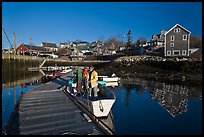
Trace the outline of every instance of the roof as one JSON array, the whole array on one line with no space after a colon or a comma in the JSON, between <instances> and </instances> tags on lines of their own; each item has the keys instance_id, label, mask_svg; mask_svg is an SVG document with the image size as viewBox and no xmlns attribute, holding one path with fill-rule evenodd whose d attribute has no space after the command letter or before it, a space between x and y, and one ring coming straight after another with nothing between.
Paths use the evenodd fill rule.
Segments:
<instances>
[{"instance_id":1,"label":"roof","mask_svg":"<svg viewBox=\"0 0 204 137\"><path fill-rule=\"evenodd\" d=\"M91 46L90 44L87 44L83 46L76 46L77 49L84 50L89 50Z\"/></svg>"},{"instance_id":2,"label":"roof","mask_svg":"<svg viewBox=\"0 0 204 137\"><path fill-rule=\"evenodd\" d=\"M180 27L189 33L192 33L190 31L178 24L177 24L170 29L170 30L165 33L165 36L167 34L176 27L179 26Z\"/></svg>"},{"instance_id":3,"label":"roof","mask_svg":"<svg viewBox=\"0 0 204 137\"><path fill-rule=\"evenodd\" d=\"M43 47L31 45L21 44L30 50L36 50L41 51L45 51L47 50Z\"/></svg>"},{"instance_id":4,"label":"roof","mask_svg":"<svg viewBox=\"0 0 204 137\"><path fill-rule=\"evenodd\" d=\"M85 41L75 41L72 43L77 44L87 44L89 42Z\"/></svg>"},{"instance_id":5,"label":"roof","mask_svg":"<svg viewBox=\"0 0 204 137\"><path fill-rule=\"evenodd\" d=\"M57 45L54 43L42 42L42 45L45 47L57 48Z\"/></svg>"}]
</instances>

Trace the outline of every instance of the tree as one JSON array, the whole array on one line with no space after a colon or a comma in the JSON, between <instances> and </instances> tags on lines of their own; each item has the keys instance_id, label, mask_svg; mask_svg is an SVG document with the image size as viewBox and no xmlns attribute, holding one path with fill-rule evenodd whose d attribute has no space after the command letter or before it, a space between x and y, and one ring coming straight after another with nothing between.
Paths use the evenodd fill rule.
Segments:
<instances>
[{"instance_id":1,"label":"tree","mask_svg":"<svg viewBox=\"0 0 204 137\"><path fill-rule=\"evenodd\" d=\"M202 37L200 36L191 36L190 41L190 48L198 48L202 49Z\"/></svg>"},{"instance_id":2,"label":"tree","mask_svg":"<svg viewBox=\"0 0 204 137\"><path fill-rule=\"evenodd\" d=\"M122 45L122 43L120 39L120 38L113 36L110 38L106 41L105 40L104 47L105 48L106 48L110 50L116 50L114 49L119 50L120 45Z\"/></svg>"},{"instance_id":3,"label":"tree","mask_svg":"<svg viewBox=\"0 0 204 137\"><path fill-rule=\"evenodd\" d=\"M140 36L138 40L140 41L140 44L145 44L147 40L146 39L143 35L141 38Z\"/></svg>"},{"instance_id":4,"label":"tree","mask_svg":"<svg viewBox=\"0 0 204 137\"><path fill-rule=\"evenodd\" d=\"M132 34L131 30L129 30L127 34L127 46L131 46L132 38L131 34Z\"/></svg>"},{"instance_id":5,"label":"tree","mask_svg":"<svg viewBox=\"0 0 204 137\"><path fill-rule=\"evenodd\" d=\"M132 34L131 30L129 30L127 34L127 45L125 49L126 56L128 54L130 54L130 50L132 39L131 33Z\"/></svg>"},{"instance_id":6,"label":"tree","mask_svg":"<svg viewBox=\"0 0 204 137\"><path fill-rule=\"evenodd\" d=\"M141 44L139 39L138 41L137 39L136 46L139 46Z\"/></svg>"}]
</instances>

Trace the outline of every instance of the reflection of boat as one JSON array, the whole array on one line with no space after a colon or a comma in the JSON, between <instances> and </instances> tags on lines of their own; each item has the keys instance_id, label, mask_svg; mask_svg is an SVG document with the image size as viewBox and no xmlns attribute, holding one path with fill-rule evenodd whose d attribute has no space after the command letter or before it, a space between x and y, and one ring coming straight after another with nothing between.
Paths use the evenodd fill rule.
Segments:
<instances>
[{"instance_id":1,"label":"reflection of boat","mask_svg":"<svg viewBox=\"0 0 204 137\"><path fill-rule=\"evenodd\" d=\"M109 113L116 99L116 98L112 90L111 90L107 87L100 84L99 84L98 88L99 87L98 97L89 97L87 93L83 94L85 95L77 96L76 85L76 83L74 83L74 76L73 79L70 80L68 85L67 88L67 92L73 97L77 99L81 103L90 111L97 117L104 117L108 116Z\"/></svg>"}]
</instances>

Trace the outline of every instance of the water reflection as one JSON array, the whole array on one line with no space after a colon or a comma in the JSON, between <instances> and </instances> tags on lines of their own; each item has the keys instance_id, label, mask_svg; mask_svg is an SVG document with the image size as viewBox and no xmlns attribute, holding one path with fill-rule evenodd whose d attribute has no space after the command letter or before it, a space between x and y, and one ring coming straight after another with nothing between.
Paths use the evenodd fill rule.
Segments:
<instances>
[{"instance_id":1,"label":"water reflection","mask_svg":"<svg viewBox=\"0 0 204 137\"><path fill-rule=\"evenodd\" d=\"M174 85L163 83L152 81L147 81L143 79L123 79L122 82L121 86L125 88L127 92L126 93L126 105L128 106L129 103L130 93L131 90L134 90L136 95L141 96L147 91L150 95L150 98L155 101L160 105L170 114L174 117L175 117L178 115L188 111L188 102L189 98L201 99L202 97L202 93L201 88L194 88L182 85Z\"/></svg>"},{"instance_id":2,"label":"water reflection","mask_svg":"<svg viewBox=\"0 0 204 137\"><path fill-rule=\"evenodd\" d=\"M116 101L113 107L113 116L114 114L116 133L119 134L124 134L133 135L131 134L147 135L176 134L202 134L202 99L201 101L202 93L202 88L195 86L189 86L176 84L156 82L154 81L149 81L142 79L121 79L120 87L115 87L113 90L116 96Z\"/></svg>"},{"instance_id":3,"label":"water reflection","mask_svg":"<svg viewBox=\"0 0 204 137\"><path fill-rule=\"evenodd\" d=\"M24 93L28 91L33 88L37 87L37 86L41 85L40 81L39 80L41 76L42 75L38 72L25 72L26 70L22 71L15 71L14 75L8 75L10 76L6 78L7 74L5 73L1 73L3 74L2 81L2 128L4 127L10 118L11 115L21 95L21 93ZM9 77L12 78L9 82L9 78Z\"/></svg>"},{"instance_id":4,"label":"water reflection","mask_svg":"<svg viewBox=\"0 0 204 137\"><path fill-rule=\"evenodd\" d=\"M150 93L151 99L156 101L168 112L174 117L178 115L184 113L182 112L187 112L188 100L188 95L189 89L187 87L176 85L171 85L163 83L159 83L161 84Z\"/></svg>"}]
</instances>

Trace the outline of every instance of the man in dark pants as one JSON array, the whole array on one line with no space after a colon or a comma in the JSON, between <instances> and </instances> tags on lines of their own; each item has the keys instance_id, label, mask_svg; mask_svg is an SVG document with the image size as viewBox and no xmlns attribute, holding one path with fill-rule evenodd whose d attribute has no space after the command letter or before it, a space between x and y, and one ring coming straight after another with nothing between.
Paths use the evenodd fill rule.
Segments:
<instances>
[{"instance_id":1,"label":"man in dark pants","mask_svg":"<svg viewBox=\"0 0 204 137\"><path fill-rule=\"evenodd\" d=\"M80 96L81 92L81 88L82 76L82 71L78 66L77 68L76 78L77 80L77 96Z\"/></svg>"}]
</instances>

